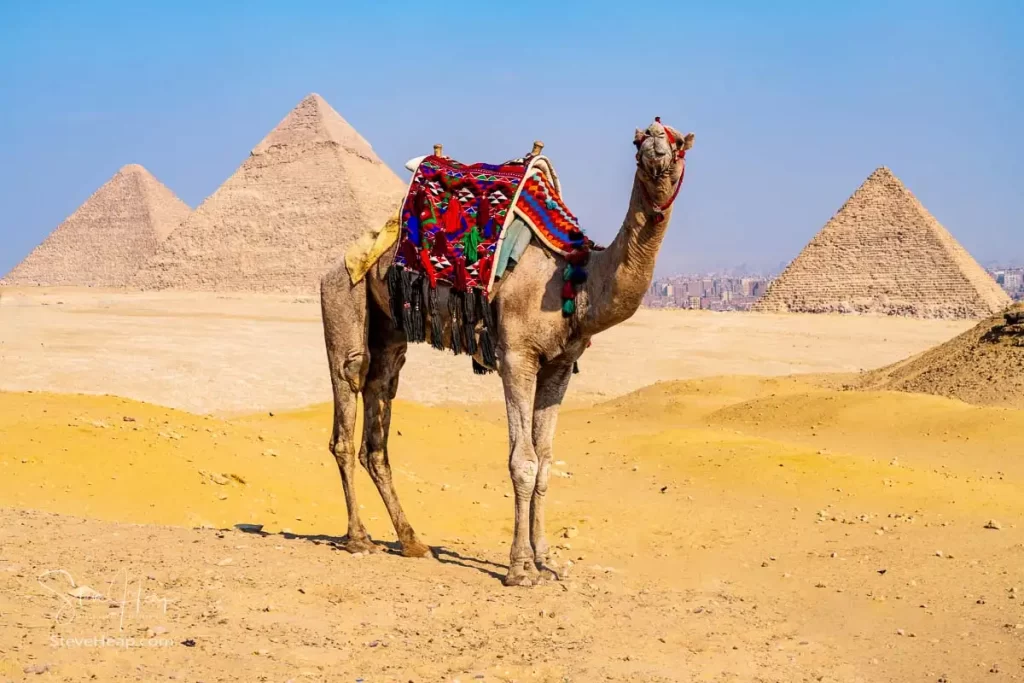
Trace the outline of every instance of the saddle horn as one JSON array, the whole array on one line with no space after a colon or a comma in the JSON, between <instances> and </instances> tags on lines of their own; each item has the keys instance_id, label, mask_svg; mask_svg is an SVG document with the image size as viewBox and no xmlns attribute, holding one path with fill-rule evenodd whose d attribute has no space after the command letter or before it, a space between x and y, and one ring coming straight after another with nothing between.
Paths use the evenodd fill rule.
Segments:
<instances>
[{"instance_id":1,"label":"saddle horn","mask_svg":"<svg viewBox=\"0 0 1024 683\"><path fill-rule=\"evenodd\" d=\"M544 142L538 140L533 142L533 147L531 152L531 156L538 156L541 152L544 146Z\"/></svg>"}]
</instances>

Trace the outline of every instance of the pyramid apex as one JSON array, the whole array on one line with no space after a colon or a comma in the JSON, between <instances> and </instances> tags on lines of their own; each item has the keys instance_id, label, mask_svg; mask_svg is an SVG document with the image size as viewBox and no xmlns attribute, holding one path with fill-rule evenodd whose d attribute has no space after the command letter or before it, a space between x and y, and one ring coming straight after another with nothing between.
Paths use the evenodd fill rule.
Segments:
<instances>
[{"instance_id":1,"label":"pyramid apex","mask_svg":"<svg viewBox=\"0 0 1024 683\"><path fill-rule=\"evenodd\" d=\"M151 176L148 170L140 164L130 163L123 166L118 170L117 175L140 175Z\"/></svg>"},{"instance_id":2,"label":"pyramid apex","mask_svg":"<svg viewBox=\"0 0 1024 683\"><path fill-rule=\"evenodd\" d=\"M297 148L320 143L333 143L349 152L380 163L368 142L318 94L314 92L304 97L252 151L253 155L265 154L273 148L289 147Z\"/></svg>"}]
</instances>

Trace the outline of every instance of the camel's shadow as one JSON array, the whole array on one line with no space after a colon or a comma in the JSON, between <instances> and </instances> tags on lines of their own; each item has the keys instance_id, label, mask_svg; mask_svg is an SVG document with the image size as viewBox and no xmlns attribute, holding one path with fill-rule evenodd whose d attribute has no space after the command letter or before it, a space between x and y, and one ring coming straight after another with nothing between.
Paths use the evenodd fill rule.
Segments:
<instances>
[{"instance_id":1,"label":"camel's shadow","mask_svg":"<svg viewBox=\"0 0 1024 683\"><path fill-rule=\"evenodd\" d=\"M500 581L504 578L504 572L508 569L507 565L476 557L466 555L442 546L430 546L431 554L438 562L476 570ZM298 534L290 532L282 532L272 533L264 531L262 525L245 523L234 524L235 530L264 537L279 536L289 540L301 540L320 545L326 545L336 550L347 551L347 536L337 536L322 534ZM373 540L373 544L382 552L392 555L401 556L401 544L395 541L383 541Z\"/></svg>"}]
</instances>

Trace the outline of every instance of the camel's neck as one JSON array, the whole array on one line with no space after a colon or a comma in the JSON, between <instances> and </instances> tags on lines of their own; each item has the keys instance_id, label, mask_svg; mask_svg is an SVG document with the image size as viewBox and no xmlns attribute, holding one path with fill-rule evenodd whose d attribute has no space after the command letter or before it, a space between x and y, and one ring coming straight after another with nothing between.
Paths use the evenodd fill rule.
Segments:
<instances>
[{"instance_id":1,"label":"camel's neck","mask_svg":"<svg viewBox=\"0 0 1024 683\"><path fill-rule=\"evenodd\" d=\"M640 178L635 177L628 210L619 232L609 247L591 255L586 286L586 307L581 320L581 329L586 334L591 335L607 329L629 318L638 308L652 281L656 258L671 217L671 206L663 212L664 221L655 220L658 213L645 193Z\"/></svg>"}]
</instances>

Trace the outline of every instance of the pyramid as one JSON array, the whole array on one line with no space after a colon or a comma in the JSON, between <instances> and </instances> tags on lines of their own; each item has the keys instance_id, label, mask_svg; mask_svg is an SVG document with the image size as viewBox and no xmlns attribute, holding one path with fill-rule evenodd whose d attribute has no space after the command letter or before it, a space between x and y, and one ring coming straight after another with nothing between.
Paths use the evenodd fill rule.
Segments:
<instances>
[{"instance_id":1,"label":"pyramid","mask_svg":"<svg viewBox=\"0 0 1024 683\"><path fill-rule=\"evenodd\" d=\"M769 312L813 312L872 313L933 318L983 318L1008 306L1011 300L995 281L924 207L888 168L882 167L873 172L753 306L753 310Z\"/></svg>"},{"instance_id":2,"label":"pyramid","mask_svg":"<svg viewBox=\"0 0 1024 683\"><path fill-rule=\"evenodd\" d=\"M1024 303L1014 305L1002 313L989 317L974 327L949 341L915 356L887 367L866 373L861 379L859 388L876 390L882 389L941 395L971 403L1024 409Z\"/></svg>"},{"instance_id":3,"label":"pyramid","mask_svg":"<svg viewBox=\"0 0 1024 683\"><path fill-rule=\"evenodd\" d=\"M123 167L91 196L2 280L8 286L36 285L93 286L124 287L145 260L156 252L158 246L188 215L191 209L140 165L131 164Z\"/></svg>"},{"instance_id":4,"label":"pyramid","mask_svg":"<svg viewBox=\"0 0 1024 683\"><path fill-rule=\"evenodd\" d=\"M344 255L345 248L372 226L380 226L397 207L407 187L377 156L367 141L317 94L308 95L259 143L232 176L205 201L138 272L133 284L144 289L177 289L273 292L317 292L320 276Z\"/></svg>"}]
</instances>

